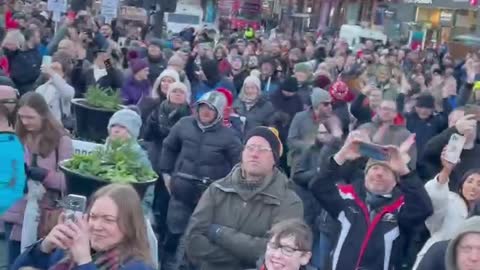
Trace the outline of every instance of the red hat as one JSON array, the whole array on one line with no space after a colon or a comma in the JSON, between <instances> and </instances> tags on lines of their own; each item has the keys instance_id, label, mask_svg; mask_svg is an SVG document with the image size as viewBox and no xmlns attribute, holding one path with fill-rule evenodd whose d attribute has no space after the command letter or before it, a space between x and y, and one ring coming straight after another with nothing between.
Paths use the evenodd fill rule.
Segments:
<instances>
[{"instance_id":1,"label":"red hat","mask_svg":"<svg viewBox=\"0 0 480 270\"><path fill-rule=\"evenodd\" d=\"M353 100L354 96L352 92L348 88L347 84L342 81L335 81L337 82L333 83L329 89L330 94L334 100L339 101L350 102Z\"/></svg>"},{"instance_id":2,"label":"red hat","mask_svg":"<svg viewBox=\"0 0 480 270\"><path fill-rule=\"evenodd\" d=\"M7 10L5 13L5 26L6 30L19 29L19 23L13 18L13 14L11 10Z\"/></svg>"},{"instance_id":3,"label":"red hat","mask_svg":"<svg viewBox=\"0 0 480 270\"><path fill-rule=\"evenodd\" d=\"M215 90L221 93L226 97L227 101L227 106L230 107L233 105L233 99L234 101L233 94L228 89L224 88L218 88Z\"/></svg>"}]
</instances>

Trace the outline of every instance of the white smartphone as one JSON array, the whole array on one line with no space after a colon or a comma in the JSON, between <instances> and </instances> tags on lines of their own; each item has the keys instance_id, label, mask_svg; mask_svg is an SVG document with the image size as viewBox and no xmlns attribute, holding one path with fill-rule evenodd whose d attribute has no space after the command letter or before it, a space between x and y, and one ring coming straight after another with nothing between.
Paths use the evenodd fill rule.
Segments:
<instances>
[{"instance_id":1,"label":"white smartphone","mask_svg":"<svg viewBox=\"0 0 480 270\"><path fill-rule=\"evenodd\" d=\"M42 62L42 66L46 65L50 65L52 61L52 57L47 55L45 55L44 57L43 55Z\"/></svg>"},{"instance_id":2,"label":"white smartphone","mask_svg":"<svg viewBox=\"0 0 480 270\"><path fill-rule=\"evenodd\" d=\"M65 197L63 203L64 213L66 220L70 220L74 221L77 219L81 218L84 213L86 209L87 202L87 198L85 196L73 194L69 194L69 195Z\"/></svg>"},{"instance_id":3,"label":"white smartphone","mask_svg":"<svg viewBox=\"0 0 480 270\"><path fill-rule=\"evenodd\" d=\"M459 161L465 142L465 137L455 133L451 135L450 139L446 147L446 151L445 158L448 161L455 164Z\"/></svg>"}]
</instances>

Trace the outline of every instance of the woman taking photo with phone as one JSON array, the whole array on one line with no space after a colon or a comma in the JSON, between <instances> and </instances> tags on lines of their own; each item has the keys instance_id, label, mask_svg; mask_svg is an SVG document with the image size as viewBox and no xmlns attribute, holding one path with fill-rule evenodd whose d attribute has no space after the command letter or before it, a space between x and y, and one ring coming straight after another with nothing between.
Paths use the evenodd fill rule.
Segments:
<instances>
[{"instance_id":1,"label":"woman taking photo with phone","mask_svg":"<svg viewBox=\"0 0 480 270\"><path fill-rule=\"evenodd\" d=\"M148 270L152 269L147 237L146 228L138 194L130 185L112 184L99 189L90 200L91 202L84 217L75 221L65 220L59 223L45 238L29 248L17 259L11 269L15 270L25 267L32 267L40 269L50 269L54 270L67 269L85 269L92 270L96 269L113 270L121 269L126 270Z\"/></svg>"},{"instance_id":2,"label":"woman taking photo with phone","mask_svg":"<svg viewBox=\"0 0 480 270\"><path fill-rule=\"evenodd\" d=\"M460 182L456 191L450 191L449 186L450 176L455 166L460 160L455 164L447 160L448 158L448 147L445 147L441 155L442 168L439 174L425 184L425 188L432 202L434 211L432 215L424 222L431 236L417 255L416 263L413 269L417 269L425 255L431 246L438 242L452 239L465 220L471 216L479 215L478 206L480 203L480 168L471 169L465 173ZM420 269L427 269L424 265ZM422 263L427 264L427 262Z\"/></svg>"},{"instance_id":3,"label":"woman taking photo with phone","mask_svg":"<svg viewBox=\"0 0 480 270\"><path fill-rule=\"evenodd\" d=\"M52 227L52 219L57 219L48 217L55 211L57 201L65 190L65 181L63 173L58 168L58 162L72 157L73 152L72 141L60 122L54 117L43 97L39 93L29 92L22 97L19 102L16 124L16 133L23 145L26 151L25 160L27 167L27 175L28 179L41 184L46 191L42 199L39 203L40 211L40 219L38 227L32 228L28 228L28 230L37 230L39 239L47 234ZM7 251L10 265L20 252L20 245L24 216L27 201L26 197L13 205L1 218L5 223L8 248Z\"/></svg>"}]
</instances>

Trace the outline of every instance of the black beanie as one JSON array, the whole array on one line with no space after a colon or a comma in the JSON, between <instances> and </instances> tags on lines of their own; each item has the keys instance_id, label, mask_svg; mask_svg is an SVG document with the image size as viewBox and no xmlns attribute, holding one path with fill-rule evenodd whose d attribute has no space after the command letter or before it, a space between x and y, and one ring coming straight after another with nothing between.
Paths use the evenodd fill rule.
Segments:
<instances>
[{"instance_id":1,"label":"black beanie","mask_svg":"<svg viewBox=\"0 0 480 270\"><path fill-rule=\"evenodd\" d=\"M290 78L286 78L284 82L282 84L280 90L281 90L294 93L298 91L298 82L296 78L294 77L288 77Z\"/></svg>"},{"instance_id":2,"label":"black beanie","mask_svg":"<svg viewBox=\"0 0 480 270\"><path fill-rule=\"evenodd\" d=\"M416 100L416 107L434 109L435 107L435 101L433 96L429 94L421 94L423 95L419 95Z\"/></svg>"},{"instance_id":3,"label":"black beanie","mask_svg":"<svg viewBox=\"0 0 480 270\"><path fill-rule=\"evenodd\" d=\"M283 147L281 141L280 141L278 132L275 128L262 126L260 126L255 128L248 132L244 142L245 142L245 145L251 137L258 136L264 138L269 144L272 150L275 162L278 163L279 159L281 156L283 151Z\"/></svg>"}]
</instances>

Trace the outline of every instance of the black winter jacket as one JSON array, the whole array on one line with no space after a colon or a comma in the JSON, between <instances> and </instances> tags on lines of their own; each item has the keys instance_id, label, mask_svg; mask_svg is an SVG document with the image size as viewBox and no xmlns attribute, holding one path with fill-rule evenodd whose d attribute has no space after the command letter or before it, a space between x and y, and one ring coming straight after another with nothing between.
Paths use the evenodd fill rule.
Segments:
<instances>
[{"instance_id":1,"label":"black winter jacket","mask_svg":"<svg viewBox=\"0 0 480 270\"><path fill-rule=\"evenodd\" d=\"M121 71L114 68L107 68L107 75L102 77L97 81L95 80L93 68L90 68L84 71L83 64L83 60L78 60L73 69L71 79L72 85L75 89L75 97L83 97L89 86L97 86L103 88L111 88L115 90L120 89L123 84L123 74Z\"/></svg>"},{"instance_id":2,"label":"black winter jacket","mask_svg":"<svg viewBox=\"0 0 480 270\"><path fill-rule=\"evenodd\" d=\"M442 114L434 114L429 118L425 120L420 119L416 112L412 112L405 115L406 122L406 126L409 131L416 134L415 140L416 142L418 156L421 156L424 148L429 140L433 137L437 135L447 128L448 122L448 117L446 117Z\"/></svg>"},{"instance_id":3,"label":"black winter jacket","mask_svg":"<svg viewBox=\"0 0 480 270\"><path fill-rule=\"evenodd\" d=\"M421 167L425 170L424 175L425 179L432 179L441 169L441 163L440 158L443 148L447 145L452 134L458 133L457 128L453 127L445 130L441 133L429 140L429 141L425 147L422 160L423 166ZM480 157L480 141L478 137L480 134L480 125L477 128L477 139L473 149L463 149L460 157L461 161L460 163L456 165L451 174L449 184L450 190L454 191L458 190L463 175L469 170L479 167L478 157Z\"/></svg>"},{"instance_id":4,"label":"black winter jacket","mask_svg":"<svg viewBox=\"0 0 480 270\"><path fill-rule=\"evenodd\" d=\"M258 100L256 104L251 107L250 110L247 110L245 103L238 99L234 102L233 107L234 111L239 115L245 117L244 134L247 134L249 131L258 126L264 126L268 125L270 119L274 111L273 105L263 97Z\"/></svg>"},{"instance_id":5,"label":"black winter jacket","mask_svg":"<svg viewBox=\"0 0 480 270\"><path fill-rule=\"evenodd\" d=\"M233 130L224 126L220 122L210 128L203 130L198 126L197 119L192 116L181 118L173 127L163 143L160 167L162 173L174 174L179 173L189 174L201 178L209 178L213 180L221 179L227 175L235 164L240 161L240 155L242 148L241 142L234 134Z\"/></svg>"},{"instance_id":6,"label":"black winter jacket","mask_svg":"<svg viewBox=\"0 0 480 270\"><path fill-rule=\"evenodd\" d=\"M148 150L150 160L154 169L157 173L161 173L160 168L160 158L162 151L162 145L164 140L168 135L173 125L179 121L183 117L191 115L191 108L186 104L182 106L175 106L170 104L168 100L165 100L152 111L146 122L144 133L144 139L150 143Z\"/></svg>"},{"instance_id":7,"label":"black winter jacket","mask_svg":"<svg viewBox=\"0 0 480 270\"><path fill-rule=\"evenodd\" d=\"M10 51L4 48L4 52L8 59L10 67L10 76L20 93L23 94L29 91L34 91L33 86L40 74L40 69L42 61L42 57L37 47L30 49L26 50L22 50Z\"/></svg>"},{"instance_id":8,"label":"black winter jacket","mask_svg":"<svg viewBox=\"0 0 480 270\"><path fill-rule=\"evenodd\" d=\"M411 173L402 177L392 194L392 198L376 209L369 209L366 203L366 190L363 181L358 181L351 185L340 185L336 186L334 181L339 178L339 172L344 168L336 163L331 157L325 168L321 168L316 180L311 185L311 190L322 206L329 214L340 222L341 229L334 252L331 269L335 270L352 269L399 269L402 252L403 232L423 223L427 217L432 214L433 208L429 196L415 173Z\"/></svg>"}]
</instances>

